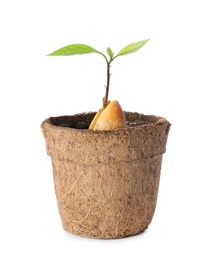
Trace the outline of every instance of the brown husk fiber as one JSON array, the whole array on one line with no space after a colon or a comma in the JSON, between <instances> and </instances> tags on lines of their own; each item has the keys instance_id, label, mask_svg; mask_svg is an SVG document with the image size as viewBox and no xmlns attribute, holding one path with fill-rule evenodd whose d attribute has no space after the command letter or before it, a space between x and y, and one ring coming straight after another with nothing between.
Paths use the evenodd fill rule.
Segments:
<instances>
[{"instance_id":1,"label":"brown husk fiber","mask_svg":"<svg viewBox=\"0 0 215 260\"><path fill-rule=\"evenodd\" d=\"M125 112L128 127L122 129L107 131L95 131L87 129L95 113L84 113L71 116L52 117L45 120L41 126L46 143L47 154L51 157L52 163L56 196L63 227L66 231L83 236L101 238L119 238L131 235L137 234L146 229L151 222L154 214L157 198L161 167L162 157L165 152L167 139L170 127L170 123L165 118L154 116L148 116L136 113Z\"/></svg>"}]
</instances>

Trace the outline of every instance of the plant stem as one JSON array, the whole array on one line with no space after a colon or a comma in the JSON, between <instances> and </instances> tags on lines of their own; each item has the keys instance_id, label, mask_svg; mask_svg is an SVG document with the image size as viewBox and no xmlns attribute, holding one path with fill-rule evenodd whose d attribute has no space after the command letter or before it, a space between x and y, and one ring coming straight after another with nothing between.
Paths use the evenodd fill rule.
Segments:
<instances>
[{"instance_id":1,"label":"plant stem","mask_svg":"<svg viewBox=\"0 0 215 260\"><path fill-rule=\"evenodd\" d=\"M108 101L109 90L110 82L110 65L111 61L107 62L107 78L106 91L105 96L103 101L103 105L105 108Z\"/></svg>"}]
</instances>

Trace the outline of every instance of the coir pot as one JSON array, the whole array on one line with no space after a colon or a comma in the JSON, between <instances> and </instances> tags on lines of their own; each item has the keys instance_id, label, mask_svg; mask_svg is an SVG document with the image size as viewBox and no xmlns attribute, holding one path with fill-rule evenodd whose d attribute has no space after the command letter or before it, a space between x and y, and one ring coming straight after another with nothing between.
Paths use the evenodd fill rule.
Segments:
<instances>
[{"instance_id":1,"label":"coir pot","mask_svg":"<svg viewBox=\"0 0 215 260\"><path fill-rule=\"evenodd\" d=\"M140 233L149 226L152 220L156 206L163 153L165 153L170 124L165 118L129 112L125 112L127 127L121 129L105 131L95 131L87 129L95 113L85 113L68 116L52 117L43 121L41 127L46 143L47 154L51 157L52 163L56 196L63 227L66 231L83 236L101 238L119 238Z\"/></svg>"}]
</instances>

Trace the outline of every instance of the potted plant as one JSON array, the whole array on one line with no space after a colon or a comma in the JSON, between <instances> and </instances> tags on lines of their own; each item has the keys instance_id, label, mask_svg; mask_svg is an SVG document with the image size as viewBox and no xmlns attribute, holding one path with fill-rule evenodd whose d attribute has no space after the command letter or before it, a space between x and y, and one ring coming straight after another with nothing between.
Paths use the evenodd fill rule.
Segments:
<instances>
[{"instance_id":1,"label":"potted plant","mask_svg":"<svg viewBox=\"0 0 215 260\"><path fill-rule=\"evenodd\" d=\"M73 44L62 48L50 54L50 56L97 53L103 56L107 64L107 80L105 96L100 111L96 112L81 113L69 116L50 117L42 122L41 127L46 143L47 154L51 157L52 163L56 196L63 227L67 231L84 236L102 238L119 238L140 233L151 223L156 205L159 185L162 157L166 150L166 144L170 127L170 123L163 117L123 111L118 101L109 102L108 97L110 82L110 64L118 57L137 51L147 43L149 39L126 45L116 56L111 49L107 48L108 56L85 44Z\"/></svg>"}]
</instances>

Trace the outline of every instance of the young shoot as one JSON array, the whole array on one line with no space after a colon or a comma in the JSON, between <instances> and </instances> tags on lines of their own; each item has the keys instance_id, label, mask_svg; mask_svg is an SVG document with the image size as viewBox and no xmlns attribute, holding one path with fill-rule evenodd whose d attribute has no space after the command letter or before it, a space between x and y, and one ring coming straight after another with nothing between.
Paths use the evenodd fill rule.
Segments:
<instances>
[{"instance_id":1,"label":"young shoot","mask_svg":"<svg viewBox=\"0 0 215 260\"><path fill-rule=\"evenodd\" d=\"M110 65L113 61L115 59L118 57L132 53L136 52L137 51L143 47L150 39L144 39L144 40L133 43L130 44L121 49L118 54L115 55L113 51L112 51L109 46L106 51L107 51L108 56L107 57L104 53L100 52L88 45L82 44L72 44L61 48L55 51L48 55L49 56L69 56L77 54L82 54L97 53L103 56L107 64L107 79L106 86L105 84L106 90L105 95L103 99L103 107L105 108L108 103L108 99L110 82L110 74L111 76L110 69Z\"/></svg>"}]
</instances>

